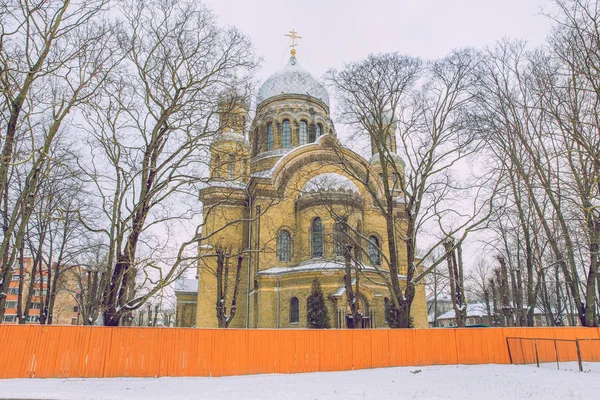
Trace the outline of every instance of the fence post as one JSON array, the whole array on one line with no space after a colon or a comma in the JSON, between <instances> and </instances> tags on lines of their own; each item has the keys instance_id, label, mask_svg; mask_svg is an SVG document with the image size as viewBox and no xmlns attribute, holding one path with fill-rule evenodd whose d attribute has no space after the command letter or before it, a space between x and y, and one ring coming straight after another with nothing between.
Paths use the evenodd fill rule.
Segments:
<instances>
[{"instance_id":1,"label":"fence post","mask_svg":"<svg viewBox=\"0 0 600 400\"><path fill-rule=\"evenodd\" d=\"M534 338L534 344L536 360L536 364L538 368L540 367L539 362L538 350L537 345L537 340L538 339Z\"/></svg>"},{"instance_id":2,"label":"fence post","mask_svg":"<svg viewBox=\"0 0 600 400\"><path fill-rule=\"evenodd\" d=\"M555 352L556 357L557 369L560 370L559 361L559 359L557 347L557 343L556 339L553 340L554 344Z\"/></svg>"},{"instance_id":3,"label":"fence post","mask_svg":"<svg viewBox=\"0 0 600 400\"><path fill-rule=\"evenodd\" d=\"M580 352L579 339L576 339L576 346L578 359L579 369L580 372L583 372L583 368L581 356Z\"/></svg>"},{"instance_id":4,"label":"fence post","mask_svg":"<svg viewBox=\"0 0 600 400\"><path fill-rule=\"evenodd\" d=\"M510 364L513 364L513 360L511 350L510 342L508 336L506 339L508 351L510 362Z\"/></svg>"}]
</instances>

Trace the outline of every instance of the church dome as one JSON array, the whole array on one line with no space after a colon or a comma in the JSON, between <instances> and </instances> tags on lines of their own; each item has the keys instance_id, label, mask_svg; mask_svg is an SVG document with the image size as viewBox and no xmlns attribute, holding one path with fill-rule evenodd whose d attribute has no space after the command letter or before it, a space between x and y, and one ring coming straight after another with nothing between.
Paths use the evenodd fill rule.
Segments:
<instances>
[{"instance_id":1,"label":"church dome","mask_svg":"<svg viewBox=\"0 0 600 400\"><path fill-rule=\"evenodd\" d=\"M329 96L325 86L299 65L295 56L292 56L286 66L281 70L273 74L263 83L258 92L257 103L259 104L272 97L285 94L295 95L307 95L323 102L329 108Z\"/></svg>"}]
</instances>

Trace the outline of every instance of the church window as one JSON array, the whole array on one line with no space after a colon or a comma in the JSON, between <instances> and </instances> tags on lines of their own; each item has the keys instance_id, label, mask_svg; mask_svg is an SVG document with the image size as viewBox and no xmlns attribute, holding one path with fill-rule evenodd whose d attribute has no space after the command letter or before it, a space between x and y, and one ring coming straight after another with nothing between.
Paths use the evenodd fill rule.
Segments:
<instances>
[{"instance_id":1,"label":"church window","mask_svg":"<svg viewBox=\"0 0 600 400\"><path fill-rule=\"evenodd\" d=\"M286 119L286 120L283 121L282 128L282 148L289 148L291 144L291 134L290 121Z\"/></svg>"},{"instance_id":2,"label":"church window","mask_svg":"<svg viewBox=\"0 0 600 400\"><path fill-rule=\"evenodd\" d=\"M317 124L317 135L315 136L319 137L322 136L323 132L323 128L322 124L318 123L320 124Z\"/></svg>"},{"instance_id":3,"label":"church window","mask_svg":"<svg viewBox=\"0 0 600 400\"><path fill-rule=\"evenodd\" d=\"M308 142L310 143L314 143L316 140L316 127L314 124L310 126L312 127L311 128L309 133Z\"/></svg>"},{"instance_id":4,"label":"church window","mask_svg":"<svg viewBox=\"0 0 600 400\"><path fill-rule=\"evenodd\" d=\"M344 256L345 252L346 232L346 222L342 220L335 221L334 230L334 250L336 256Z\"/></svg>"},{"instance_id":5,"label":"church window","mask_svg":"<svg viewBox=\"0 0 600 400\"><path fill-rule=\"evenodd\" d=\"M292 297L290 301L290 323L294 324L299 322L299 301L297 297Z\"/></svg>"},{"instance_id":6,"label":"church window","mask_svg":"<svg viewBox=\"0 0 600 400\"><path fill-rule=\"evenodd\" d=\"M323 246L323 228L321 219L318 217L313 220L311 227L311 233L312 255L313 258L317 257L321 257L324 255Z\"/></svg>"},{"instance_id":7,"label":"church window","mask_svg":"<svg viewBox=\"0 0 600 400\"><path fill-rule=\"evenodd\" d=\"M302 121L300 122L299 139L299 144L302 145L306 144L307 142L307 125L306 121Z\"/></svg>"},{"instance_id":8,"label":"church window","mask_svg":"<svg viewBox=\"0 0 600 400\"><path fill-rule=\"evenodd\" d=\"M229 157L228 166L228 178L230 179L234 179L235 175L235 157L234 155L230 155Z\"/></svg>"},{"instance_id":9,"label":"church window","mask_svg":"<svg viewBox=\"0 0 600 400\"><path fill-rule=\"evenodd\" d=\"M274 135L273 132L273 127L271 123L269 123L267 127L267 151L272 150L273 148Z\"/></svg>"},{"instance_id":10,"label":"church window","mask_svg":"<svg viewBox=\"0 0 600 400\"><path fill-rule=\"evenodd\" d=\"M255 131L253 138L252 149L253 155L254 155L258 154L259 148L259 138L258 127Z\"/></svg>"},{"instance_id":11,"label":"church window","mask_svg":"<svg viewBox=\"0 0 600 400\"><path fill-rule=\"evenodd\" d=\"M386 322L389 322L389 306L390 308L389 298L385 297L384 300L384 318Z\"/></svg>"},{"instance_id":12,"label":"church window","mask_svg":"<svg viewBox=\"0 0 600 400\"><path fill-rule=\"evenodd\" d=\"M362 315L363 316L367 315L366 312L365 302L363 301L362 297L360 297L355 294L356 298L355 296L356 303L358 303L358 313ZM347 309L347 314L351 315L352 313L352 309L351 309L349 304L346 305Z\"/></svg>"},{"instance_id":13,"label":"church window","mask_svg":"<svg viewBox=\"0 0 600 400\"><path fill-rule=\"evenodd\" d=\"M379 240L374 236L370 236L368 240L368 254L372 265L379 265L381 264L380 259L380 255Z\"/></svg>"},{"instance_id":14,"label":"church window","mask_svg":"<svg viewBox=\"0 0 600 400\"><path fill-rule=\"evenodd\" d=\"M216 155L215 158L214 163L213 174L214 178L218 178L220 177L220 173L219 172L221 167L220 164L220 155Z\"/></svg>"},{"instance_id":15,"label":"church window","mask_svg":"<svg viewBox=\"0 0 600 400\"><path fill-rule=\"evenodd\" d=\"M285 230L281 230L278 236L277 245L277 255L279 261L284 262L290 261L291 257L291 238L289 232Z\"/></svg>"}]
</instances>

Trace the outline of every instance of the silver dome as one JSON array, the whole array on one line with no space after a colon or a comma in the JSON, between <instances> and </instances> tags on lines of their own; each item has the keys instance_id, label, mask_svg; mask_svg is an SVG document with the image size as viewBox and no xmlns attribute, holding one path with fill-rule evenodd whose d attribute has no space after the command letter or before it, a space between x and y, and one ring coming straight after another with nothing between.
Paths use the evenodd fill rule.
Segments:
<instances>
[{"instance_id":1,"label":"silver dome","mask_svg":"<svg viewBox=\"0 0 600 400\"><path fill-rule=\"evenodd\" d=\"M308 95L321 101L329 107L329 96L327 91L323 84L313 77L299 65L295 57L291 57L287 65L281 70L273 74L263 83L258 92L257 101L258 105L268 98L283 94L295 94Z\"/></svg>"}]
</instances>

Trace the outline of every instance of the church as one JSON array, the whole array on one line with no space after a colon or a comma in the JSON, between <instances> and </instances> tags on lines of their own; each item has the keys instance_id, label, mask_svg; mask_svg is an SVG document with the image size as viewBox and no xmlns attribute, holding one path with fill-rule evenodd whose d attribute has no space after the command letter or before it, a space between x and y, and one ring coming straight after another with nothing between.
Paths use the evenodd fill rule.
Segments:
<instances>
[{"instance_id":1,"label":"church","mask_svg":"<svg viewBox=\"0 0 600 400\"><path fill-rule=\"evenodd\" d=\"M348 164L371 169L372 176L379 177L377 156L368 160L344 146L339 141L330 114L329 94L325 86L303 69L293 46L291 56L285 67L272 75L261 85L257 95L255 118L248 124L249 104L223 96L220 108L220 129L211 144L210 181L200 192L204 218L203 236L207 238L199 247L199 258L197 288L188 279L176 288L178 303L178 326L217 327L217 290L227 290L225 313L230 313L232 296L235 290L235 314L228 326L232 328L306 328L307 299L314 279L320 281L332 328L346 328L350 311L345 292L344 278L345 274L344 246L340 240L338 220L342 218L363 243L364 253L355 264L360 273L353 277L353 286L360 279L358 302L364 328L387 328L386 312L390 290L382 283L382 274L389 274L383 261L388 251L385 219L374 206L372 197L361 184L348 173ZM414 328L428 327L424 286L420 284L417 288L411 312ZM217 248L227 255L218 267ZM405 260L404 247L399 243L400 260ZM235 286L239 254L239 283ZM395 148L395 139L392 131L389 143ZM224 268L230 278L222 280Z\"/></svg>"}]
</instances>

